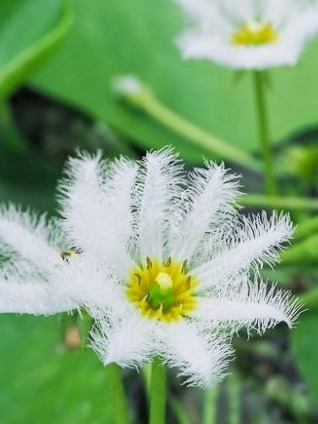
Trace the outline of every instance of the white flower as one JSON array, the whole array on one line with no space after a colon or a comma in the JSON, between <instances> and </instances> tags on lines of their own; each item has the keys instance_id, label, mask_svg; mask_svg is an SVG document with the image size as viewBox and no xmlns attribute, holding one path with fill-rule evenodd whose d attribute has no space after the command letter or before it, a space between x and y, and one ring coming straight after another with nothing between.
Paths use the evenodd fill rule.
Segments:
<instances>
[{"instance_id":1,"label":"white flower","mask_svg":"<svg viewBox=\"0 0 318 424\"><path fill-rule=\"evenodd\" d=\"M318 29L318 2L307 0L176 0L189 16L193 23L193 27L185 32L177 41L185 59L207 59L228 67L236 69L250 69L259 70L286 65L295 65L298 61L306 42Z\"/></svg>"},{"instance_id":2,"label":"white flower","mask_svg":"<svg viewBox=\"0 0 318 424\"><path fill-rule=\"evenodd\" d=\"M93 346L105 364L115 362L122 366L140 366L159 354L168 365L178 367L188 384L207 387L223 377L232 351L229 341L232 335L244 326L248 332L255 330L260 333L283 320L290 328L299 314L299 305L289 294L260 281L258 272L264 263L271 265L277 261L277 249L290 238L292 230L288 216L275 214L268 220L265 214L241 218L234 203L238 186L237 179L227 173L224 167L207 162L204 169L196 169L187 176L182 164L170 148L159 151L148 153L144 159L136 162L121 158L113 162L104 161L99 154L95 156L83 155L69 160L66 170L66 177L59 186L59 198L62 218L46 223L46 219L10 207L2 208L0 220L0 237L3 256L10 258L2 270L0 278L0 311L40 314L48 314L84 307L90 312L98 324L92 334Z\"/></svg>"}]
</instances>

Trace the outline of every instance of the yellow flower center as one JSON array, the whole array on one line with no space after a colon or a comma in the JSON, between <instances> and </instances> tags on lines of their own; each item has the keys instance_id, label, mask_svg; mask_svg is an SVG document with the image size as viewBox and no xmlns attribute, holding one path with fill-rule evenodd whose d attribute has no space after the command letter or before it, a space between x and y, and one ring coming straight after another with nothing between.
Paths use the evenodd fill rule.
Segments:
<instances>
[{"instance_id":1,"label":"yellow flower center","mask_svg":"<svg viewBox=\"0 0 318 424\"><path fill-rule=\"evenodd\" d=\"M176 321L185 316L196 307L196 294L197 280L187 272L187 263L186 259L182 264L169 258L164 264L155 259L147 258L146 263L132 270L128 284L126 293L129 300L138 307L141 314L151 319L155 319L167 322Z\"/></svg>"},{"instance_id":2,"label":"yellow flower center","mask_svg":"<svg viewBox=\"0 0 318 424\"><path fill-rule=\"evenodd\" d=\"M275 30L270 23L262 23L258 21L253 21L248 23L244 23L232 37L233 44L238 45L253 45L255 46L267 44L275 42L278 38L278 34Z\"/></svg>"}]
</instances>

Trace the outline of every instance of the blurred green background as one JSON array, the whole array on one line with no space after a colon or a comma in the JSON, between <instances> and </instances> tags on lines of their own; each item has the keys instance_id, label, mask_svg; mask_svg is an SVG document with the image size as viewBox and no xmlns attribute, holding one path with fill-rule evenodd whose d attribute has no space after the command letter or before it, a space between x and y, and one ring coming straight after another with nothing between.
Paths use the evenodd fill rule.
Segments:
<instances>
[{"instance_id":1,"label":"blurred green background","mask_svg":"<svg viewBox=\"0 0 318 424\"><path fill-rule=\"evenodd\" d=\"M186 23L184 17L172 0L89 0L0 0L0 202L11 201L55 214L54 191L65 158L77 148L93 151L100 147L108 157L124 154L138 159L146 149L170 145L175 147L190 166L202 163L202 157L225 161L226 165L241 173L245 191L264 195L262 172L228 159L209 147L198 146L195 140L137 108L119 100L113 89L114 77L125 74L134 75L150 88L158 101L202 130L249 154L253 161L259 159L251 77L249 73L240 75L205 61L182 61L174 41ZM317 218L318 132L318 36L306 49L298 66L274 70L271 74L268 101L276 168L281 196L297 197L306 203L299 207L291 207L290 212L300 228L295 242L276 273L265 269L264 274L300 294L309 310L301 316L299 325L290 334L282 325L261 339L254 338L247 343L244 337L236 339L237 359L233 365L233 376L210 392L187 390L171 375L171 394L168 406L169 423L199 423L203 404L210 405L218 423L318 423L318 344L317 287L318 229ZM72 336L75 324L70 317L62 326L60 317L46 318L2 315L0 321L0 424L34 423L89 424L112 423L111 399L107 396L106 371L91 350L81 348ZM125 379L132 417L136 423L143 423L146 415L146 402L141 376L134 372L125 372ZM250 209L269 206L268 201L254 202L251 196ZM283 198L275 206L290 206Z\"/></svg>"}]
</instances>

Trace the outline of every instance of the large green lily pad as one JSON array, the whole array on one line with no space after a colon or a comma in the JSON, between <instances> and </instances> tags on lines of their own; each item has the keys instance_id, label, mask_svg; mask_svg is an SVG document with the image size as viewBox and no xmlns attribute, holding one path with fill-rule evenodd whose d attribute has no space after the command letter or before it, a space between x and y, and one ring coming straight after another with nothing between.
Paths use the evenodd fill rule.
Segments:
<instances>
[{"instance_id":1,"label":"large green lily pad","mask_svg":"<svg viewBox=\"0 0 318 424\"><path fill-rule=\"evenodd\" d=\"M58 338L59 330L57 317L48 318L28 316L1 316L0 336L1 340L0 349L0 398L1 422L8 424L26 423L43 424L69 424L108 423L112 422L111 407L107 393L106 373L104 367L91 350L84 350L66 351L61 345Z\"/></svg>"},{"instance_id":2,"label":"large green lily pad","mask_svg":"<svg viewBox=\"0 0 318 424\"><path fill-rule=\"evenodd\" d=\"M119 74L135 74L152 87L160 99L171 108L208 131L246 150L257 149L257 135L254 123L255 117L251 79L249 74L236 85L234 72L205 61L182 61L178 50L175 45L175 39L185 25L185 19L177 5L171 0L153 1L150 7L149 0L130 0L123 2L115 0L71 0L75 11L75 23L67 39L46 64L29 81L33 87L79 108L91 115L108 123L144 147L156 147L167 144L174 144L190 161L201 159L202 151L141 114L127 109L113 98L110 87L113 77ZM283 68L271 72L273 87L269 95L269 110L273 139L282 139L293 132L317 122L318 90L317 78L318 52L318 42L308 45L299 65L293 69Z\"/></svg>"}]
</instances>

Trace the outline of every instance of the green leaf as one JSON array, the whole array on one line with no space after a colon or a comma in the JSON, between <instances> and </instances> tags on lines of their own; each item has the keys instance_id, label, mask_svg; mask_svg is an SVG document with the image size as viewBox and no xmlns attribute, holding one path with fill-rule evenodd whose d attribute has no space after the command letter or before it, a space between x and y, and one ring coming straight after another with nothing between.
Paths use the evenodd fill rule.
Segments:
<instances>
[{"instance_id":1,"label":"green leaf","mask_svg":"<svg viewBox=\"0 0 318 424\"><path fill-rule=\"evenodd\" d=\"M312 217L305 220L301 221L296 229L295 233L295 237L297 240L306 237L311 236L316 233L318 232L318 215Z\"/></svg>"},{"instance_id":2,"label":"green leaf","mask_svg":"<svg viewBox=\"0 0 318 424\"><path fill-rule=\"evenodd\" d=\"M58 173L56 169L44 160L41 156L29 153L20 154L12 152L4 148L0 148L0 203L9 202L17 203L25 207L30 205L43 211L52 211L56 203L54 197L56 182L58 177Z\"/></svg>"},{"instance_id":3,"label":"green leaf","mask_svg":"<svg viewBox=\"0 0 318 424\"><path fill-rule=\"evenodd\" d=\"M317 360L318 354L318 340L317 336L318 320L318 314L305 312L301 317L296 327L292 333L292 348L294 356L295 357L297 366L311 394L314 401L318 406L318 378L317 380L318 364Z\"/></svg>"},{"instance_id":4,"label":"green leaf","mask_svg":"<svg viewBox=\"0 0 318 424\"><path fill-rule=\"evenodd\" d=\"M72 0L76 12L75 23L65 43L30 81L33 87L85 111L94 117L107 122L143 147L157 147L171 143L192 161L201 160L203 149L193 147L190 143L140 113L128 109L113 98L110 88L111 79L120 74L134 74L151 87L161 101L179 114L218 137L247 150L257 149L257 134L254 121L255 114L251 79L248 73L238 84L234 85L235 73L206 61L183 61L175 43L176 38L185 27L185 19L179 7L171 0L153 1L150 8L147 0L131 0L124 2L113 0ZM318 94L316 75L318 60L317 44L312 43L307 48L299 65L294 68L282 68L271 72L273 87L268 95L272 134L275 140L281 139L297 129L317 122L316 101Z\"/></svg>"},{"instance_id":5,"label":"green leaf","mask_svg":"<svg viewBox=\"0 0 318 424\"><path fill-rule=\"evenodd\" d=\"M0 5L0 37L1 41L0 58L0 98L4 97L11 93L26 77L36 66L44 60L66 35L72 23L72 15L69 9L65 7L62 11L62 17L59 3L55 0L30 0L26 2L22 0L16 0L9 2L2 2Z\"/></svg>"},{"instance_id":6,"label":"green leaf","mask_svg":"<svg viewBox=\"0 0 318 424\"><path fill-rule=\"evenodd\" d=\"M67 351L58 342L58 321L57 317L8 316L1 316L0 336L1 340L0 349L0 400L1 422L8 424L25 423L41 424L44 422L48 424L64 423L71 424L81 424L105 422L112 422L111 401L107 395L107 386L105 369L92 350L81 350Z\"/></svg>"},{"instance_id":7,"label":"green leaf","mask_svg":"<svg viewBox=\"0 0 318 424\"><path fill-rule=\"evenodd\" d=\"M318 235L316 234L309 237L295 244L294 244L285 251L282 252L280 256L283 265L308 265L310 264L316 266L318 258Z\"/></svg>"}]
</instances>

